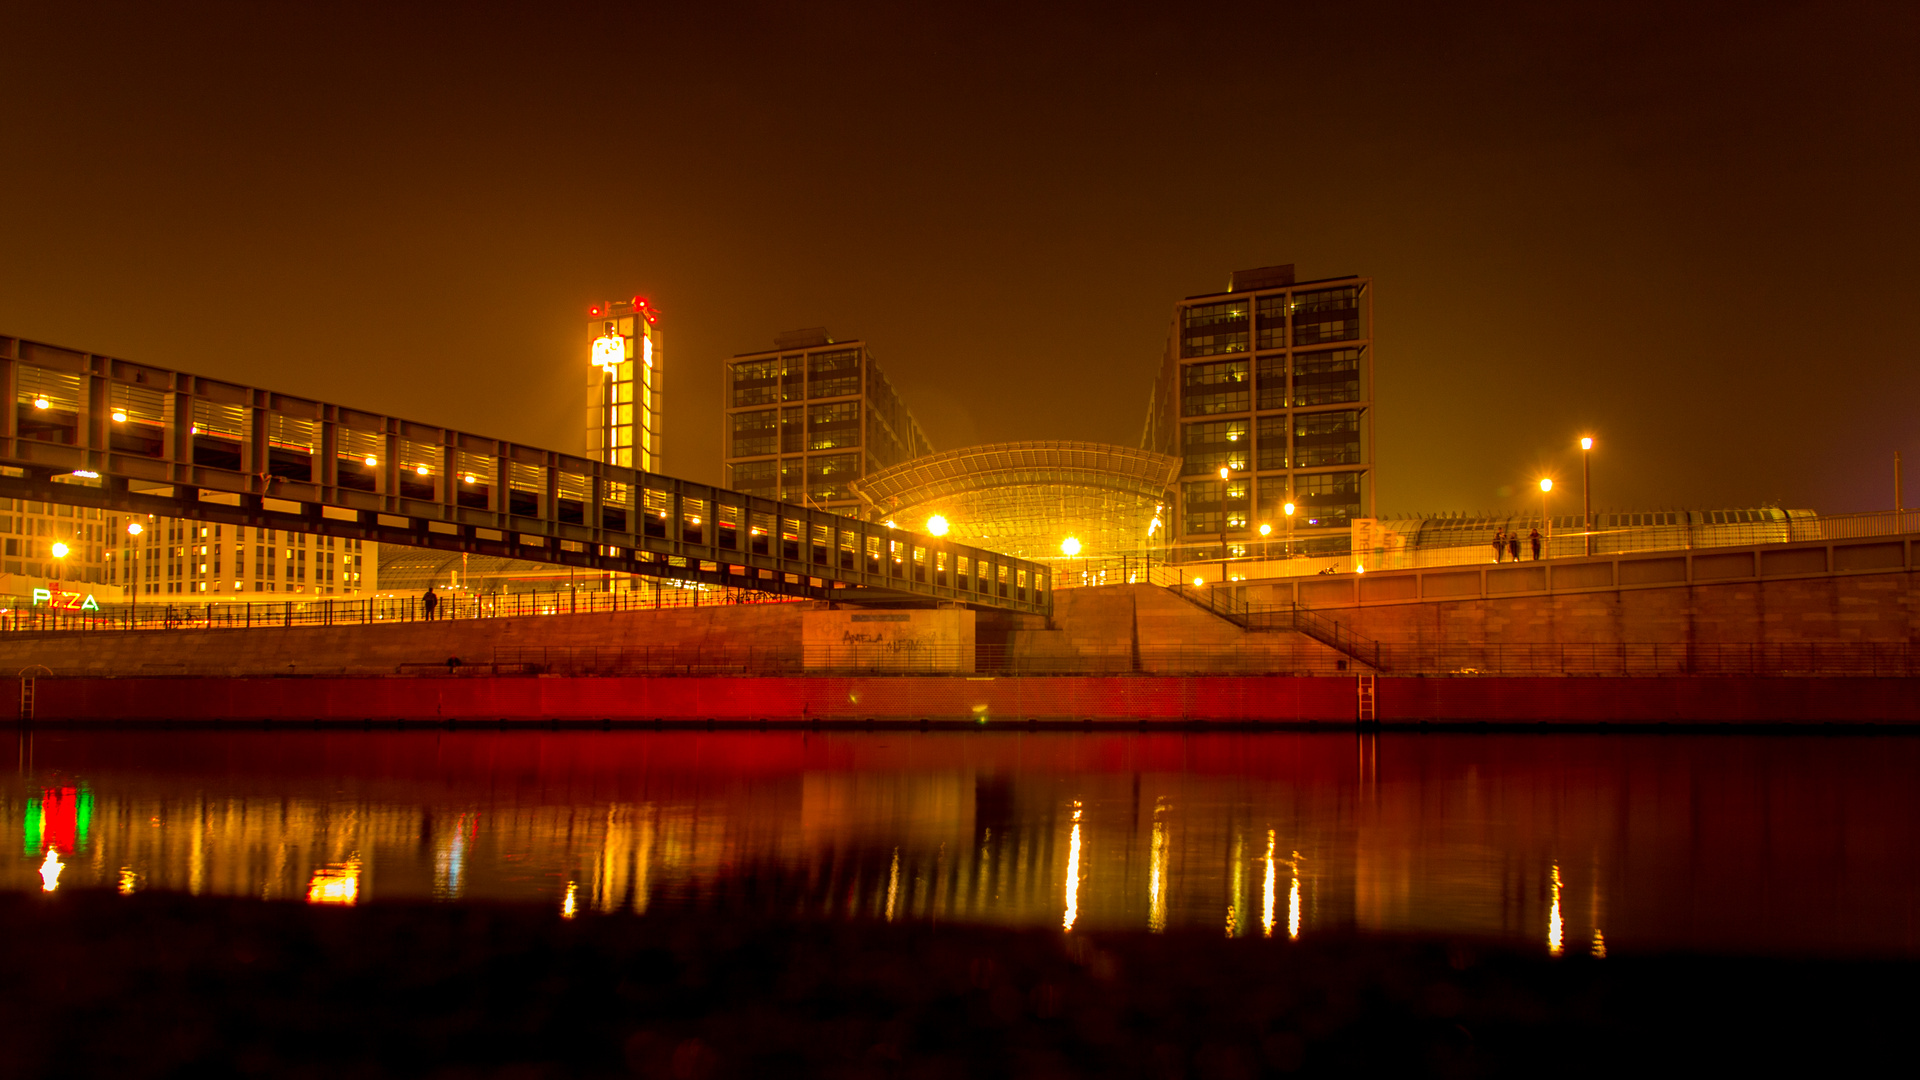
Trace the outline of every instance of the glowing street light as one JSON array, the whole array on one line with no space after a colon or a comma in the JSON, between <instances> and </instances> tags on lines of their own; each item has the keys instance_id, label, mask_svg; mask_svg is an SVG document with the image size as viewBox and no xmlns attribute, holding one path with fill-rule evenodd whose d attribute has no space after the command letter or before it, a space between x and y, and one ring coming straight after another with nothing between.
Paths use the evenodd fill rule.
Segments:
<instances>
[{"instance_id":1,"label":"glowing street light","mask_svg":"<svg viewBox=\"0 0 1920 1080\"><path fill-rule=\"evenodd\" d=\"M1591 556L1593 552L1591 500L1590 495L1590 452L1594 444L1593 437L1581 437L1580 444L1583 454L1583 518L1584 554Z\"/></svg>"},{"instance_id":2,"label":"glowing street light","mask_svg":"<svg viewBox=\"0 0 1920 1080\"><path fill-rule=\"evenodd\" d=\"M1072 536L1068 536L1061 543L1061 550L1064 555L1068 557L1072 557L1078 555L1081 550L1081 544L1079 540Z\"/></svg>"},{"instance_id":3,"label":"glowing street light","mask_svg":"<svg viewBox=\"0 0 1920 1080\"><path fill-rule=\"evenodd\" d=\"M113 421L117 423L123 423L127 421L128 415L125 411L116 409L111 414Z\"/></svg>"},{"instance_id":4,"label":"glowing street light","mask_svg":"<svg viewBox=\"0 0 1920 1080\"><path fill-rule=\"evenodd\" d=\"M1547 497L1553 488L1553 481L1549 478L1542 478L1539 483L1542 496L1542 516L1546 532L1547 551L1550 555L1551 543L1551 519L1548 515Z\"/></svg>"},{"instance_id":5,"label":"glowing street light","mask_svg":"<svg viewBox=\"0 0 1920 1080\"><path fill-rule=\"evenodd\" d=\"M43 395L39 395L33 400L33 404L36 409L44 410L50 408L50 400Z\"/></svg>"},{"instance_id":6,"label":"glowing street light","mask_svg":"<svg viewBox=\"0 0 1920 1080\"><path fill-rule=\"evenodd\" d=\"M1227 503L1227 485L1230 474L1230 467L1222 466L1218 471L1221 484L1221 505L1222 519L1221 532L1222 554L1222 585L1229 583L1228 559L1229 551L1227 541L1228 520Z\"/></svg>"},{"instance_id":7,"label":"glowing street light","mask_svg":"<svg viewBox=\"0 0 1920 1080\"><path fill-rule=\"evenodd\" d=\"M375 455L369 454L364 457L364 464L369 467L374 467L378 465L378 460Z\"/></svg>"},{"instance_id":8,"label":"glowing street light","mask_svg":"<svg viewBox=\"0 0 1920 1080\"><path fill-rule=\"evenodd\" d=\"M1291 537L1294 525L1294 516L1296 512L1296 506L1294 502L1286 501L1283 507L1287 527L1286 558L1291 559Z\"/></svg>"},{"instance_id":9,"label":"glowing street light","mask_svg":"<svg viewBox=\"0 0 1920 1080\"><path fill-rule=\"evenodd\" d=\"M930 535L937 537L945 536L949 530L949 523L942 515L936 514L928 518L925 526L926 532Z\"/></svg>"},{"instance_id":10,"label":"glowing street light","mask_svg":"<svg viewBox=\"0 0 1920 1080\"><path fill-rule=\"evenodd\" d=\"M138 575L142 560L138 549L134 547L131 551L132 557L132 567L130 572L132 591L132 604L137 605L139 592ZM126 531L130 537L139 538L144 532L144 526L136 521L129 523L126 527Z\"/></svg>"},{"instance_id":11,"label":"glowing street light","mask_svg":"<svg viewBox=\"0 0 1920 1080\"><path fill-rule=\"evenodd\" d=\"M59 541L55 541L51 546L51 553L57 559L63 559L69 554L70 548L66 543Z\"/></svg>"},{"instance_id":12,"label":"glowing street light","mask_svg":"<svg viewBox=\"0 0 1920 1080\"><path fill-rule=\"evenodd\" d=\"M429 473L429 466L422 464L415 468L416 474L420 476L427 476Z\"/></svg>"}]
</instances>

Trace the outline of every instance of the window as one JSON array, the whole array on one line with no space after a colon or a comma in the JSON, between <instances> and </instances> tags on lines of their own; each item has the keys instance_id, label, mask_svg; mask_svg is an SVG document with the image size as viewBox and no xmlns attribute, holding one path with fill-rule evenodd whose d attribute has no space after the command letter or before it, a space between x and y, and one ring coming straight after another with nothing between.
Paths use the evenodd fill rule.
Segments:
<instances>
[{"instance_id":1,"label":"window","mask_svg":"<svg viewBox=\"0 0 1920 1080\"><path fill-rule=\"evenodd\" d=\"M1237 471L1245 469L1252 453L1249 420L1241 419L1186 424L1182 426L1183 476L1215 474L1223 465Z\"/></svg>"},{"instance_id":2,"label":"window","mask_svg":"<svg viewBox=\"0 0 1920 1080\"><path fill-rule=\"evenodd\" d=\"M1298 468L1337 464L1358 464L1361 460L1360 412L1353 410L1297 414L1294 422L1295 450Z\"/></svg>"},{"instance_id":3,"label":"window","mask_svg":"<svg viewBox=\"0 0 1920 1080\"><path fill-rule=\"evenodd\" d=\"M1355 286L1295 294L1293 343L1298 346L1359 339L1359 289Z\"/></svg>"},{"instance_id":4,"label":"window","mask_svg":"<svg viewBox=\"0 0 1920 1080\"><path fill-rule=\"evenodd\" d=\"M809 408L807 449L822 450L860 446L861 405L858 400L839 403L813 406Z\"/></svg>"},{"instance_id":5,"label":"window","mask_svg":"<svg viewBox=\"0 0 1920 1080\"><path fill-rule=\"evenodd\" d=\"M732 448L730 456L737 457L755 456L775 453L777 449L776 426L778 422L778 410L767 410L732 414Z\"/></svg>"},{"instance_id":6,"label":"window","mask_svg":"<svg viewBox=\"0 0 1920 1080\"><path fill-rule=\"evenodd\" d=\"M730 483L733 490L744 493L769 498L775 497L774 491L777 477L777 462L770 460L734 463L731 467Z\"/></svg>"},{"instance_id":7,"label":"window","mask_svg":"<svg viewBox=\"0 0 1920 1080\"><path fill-rule=\"evenodd\" d=\"M792 406L781 409L780 426L780 453L799 453L805 449L805 436L804 423L805 411L803 406Z\"/></svg>"},{"instance_id":8,"label":"window","mask_svg":"<svg viewBox=\"0 0 1920 1080\"><path fill-rule=\"evenodd\" d=\"M1185 535L1219 534L1224 524L1228 531L1245 530L1248 526L1252 481L1242 476L1223 482L1217 479L1186 482L1182 485L1183 513L1182 521Z\"/></svg>"},{"instance_id":9,"label":"window","mask_svg":"<svg viewBox=\"0 0 1920 1080\"><path fill-rule=\"evenodd\" d=\"M860 394L860 352L856 349L808 354L807 361L808 397L814 399Z\"/></svg>"},{"instance_id":10,"label":"window","mask_svg":"<svg viewBox=\"0 0 1920 1080\"><path fill-rule=\"evenodd\" d=\"M1286 317L1290 301L1286 294L1275 294L1258 298L1258 349L1284 348L1287 344Z\"/></svg>"},{"instance_id":11,"label":"window","mask_svg":"<svg viewBox=\"0 0 1920 1080\"><path fill-rule=\"evenodd\" d=\"M1288 416L1262 416L1258 421L1258 468L1262 470L1289 468Z\"/></svg>"},{"instance_id":12,"label":"window","mask_svg":"<svg viewBox=\"0 0 1920 1080\"><path fill-rule=\"evenodd\" d=\"M1287 408L1288 378L1288 361L1285 354L1274 354L1261 357L1258 362L1258 407L1262 409Z\"/></svg>"},{"instance_id":13,"label":"window","mask_svg":"<svg viewBox=\"0 0 1920 1080\"><path fill-rule=\"evenodd\" d=\"M1297 407L1361 400L1360 375L1361 349L1337 350L1295 354L1293 366L1293 402Z\"/></svg>"},{"instance_id":14,"label":"window","mask_svg":"<svg viewBox=\"0 0 1920 1080\"><path fill-rule=\"evenodd\" d=\"M1248 301L1243 298L1218 303L1188 307L1182 312L1181 347L1182 357L1195 357L1248 351Z\"/></svg>"},{"instance_id":15,"label":"window","mask_svg":"<svg viewBox=\"0 0 1920 1080\"><path fill-rule=\"evenodd\" d=\"M851 493L846 486L849 482L859 477L859 455L856 453L812 456L807 459L807 488L809 497L819 500L847 498Z\"/></svg>"},{"instance_id":16,"label":"window","mask_svg":"<svg viewBox=\"0 0 1920 1080\"><path fill-rule=\"evenodd\" d=\"M1362 473L1357 472L1301 474L1295 477L1296 527L1344 526L1360 514Z\"/></svg>"},{"instance_id":17,"label":"window","mask_svg":"<svg viewBox=\"0 0 1920 1080\"><path fill-rule=\"evenodd\" d=\"M1248 381L1248 364L1244 359L1183 366L1183 414L1191 416L1248 411L1251 391Z\"/></svg>"},{"instance_id":18,"label":"window","mask_svg":"<svg viewBox=\"0 0 1920 1080\"><path fill-rule=\"evenodd\" d=\"M779 397L781 363L776 359L743 361L732 365L732 403L734 407L777 403Z\"/></svg>"}]
</instances>

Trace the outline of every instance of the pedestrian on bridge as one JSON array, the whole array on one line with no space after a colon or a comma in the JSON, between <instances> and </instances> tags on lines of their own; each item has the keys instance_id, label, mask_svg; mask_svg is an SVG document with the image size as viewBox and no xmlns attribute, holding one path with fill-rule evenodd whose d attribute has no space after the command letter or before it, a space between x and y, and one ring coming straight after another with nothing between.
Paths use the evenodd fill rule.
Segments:
<instances>
[{"instance_id":1,"label":"pedestrian on bridge","mask_svg":"<svg viewBox=\"0 0 1920 1080\"><path fill-rule=\"evenodd\" d=\"M1508 549L1512 561L1517 563L1520 559L1521 553L1521 542L1517 530L1508 534Z\"/></svg>"},{"instance_id":2,"label":"pedestrian on bridge","mask_svg":"<svg viewBox=\"0 0 1920 1080\"><path fill-rule=\"evenodd\" d=\"M1501 562L1506 546L1506 536L1504 528L1496 531L1492 541L1496 563Z\"/></svg>"},{"instance_id":3,"label":"pedestrian on bridge","mask_svg":"<svg viewBox=\"0 0 1920 1080\"><path fill-rule=\"evenodd\" d=\"M439 603L439 597L433 590L430 584L421 598L425 617L428 620L433 620Z\"/></svg>"},{"instance_id":4,"label":"pedestrian on bridge","mask_svg":"<svg viewBox=\"0 0 1920 1080\"><path fill-rule=\"evenodd\" d=\"M1542 536L1537 528L1530 531L1529 540L1533 560L1537 561L1541 558L1542 548Z\"/></svg>"}]
</instances>

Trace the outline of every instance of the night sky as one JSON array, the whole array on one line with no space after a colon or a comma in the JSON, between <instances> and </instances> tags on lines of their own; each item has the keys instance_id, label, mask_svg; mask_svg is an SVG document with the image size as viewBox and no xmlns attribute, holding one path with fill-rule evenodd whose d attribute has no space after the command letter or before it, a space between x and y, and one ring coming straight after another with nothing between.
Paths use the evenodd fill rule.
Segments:
<instances>
[{"instance_id":1,"label":"night sky","mask_svg":"<svg viewBox=\"0 0 1920 1080\"><path fill-rule=\"evenodd\" d=\"M1577 436L1596 434L1595 506L1724 508L1769 502L1830 512L1889 508L1894 450L1919 474L1920 9L1911 4L1267 4L1248 5L392 5L0 5L0 331L572 451L582 444L587 306L639 293L658 304L667 339L665 472L720 481L720 361L803 325L866 338L937 448L1046 437L1136 444L1175 299L1223 289L1230 270L1293 261L1303 279L1358 273L1375 279L1380 512L1517 509L1544 468L1577 487Z\"/></svg>"}]
</instances>

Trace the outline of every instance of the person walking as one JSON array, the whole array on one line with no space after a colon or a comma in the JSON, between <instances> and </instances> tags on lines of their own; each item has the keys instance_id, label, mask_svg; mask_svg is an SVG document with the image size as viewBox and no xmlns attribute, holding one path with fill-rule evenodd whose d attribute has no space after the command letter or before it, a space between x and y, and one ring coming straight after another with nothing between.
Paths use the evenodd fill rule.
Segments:
<instances>
[{"instance_id":1,"label":"person walking","mask_svg":"<svg viewBox=\"0 0 1920 1080\"><path fill-rule=\"evenodd\" d=\"M1496 563L1501 562L1505 549L1505 531L1503 527L1502 529L1496 531L1492 541L1492 545L1494 550Z\"/></svg>"},{"instance_id":2,"label":"person walking","mask_svg":"<svg viewBox=\"0 0 1920 1080\"><path fill-rule=\"evenodd\" d=\"M1542 548L1542 536L1537 528L1530 531L1529 540L1533 560L1537 561L1541 558Z\"/></svg>"},{"instance_id":3,"label":"person walking","mask_svg":"<svg viewBox=\"0 0 1920 1080\"><path fill-rule=\"evenodd\" d=\"M422 597L422 604L426 620L433 620L439 603L439 597L433 590L430 584Z\"/></svg>"},{"instance_id":4,"label":"person walking","mask_svg":"<svg viewBox=\"0 0 1920 1080\"><path fill-rule=\"evenodd\" d=\"M1520 559L1521 552L1520 537L1516 531L1509 534L1508 543L1508 548L1511 560L1517 563Z\"/></svg>"}]
</instances>

